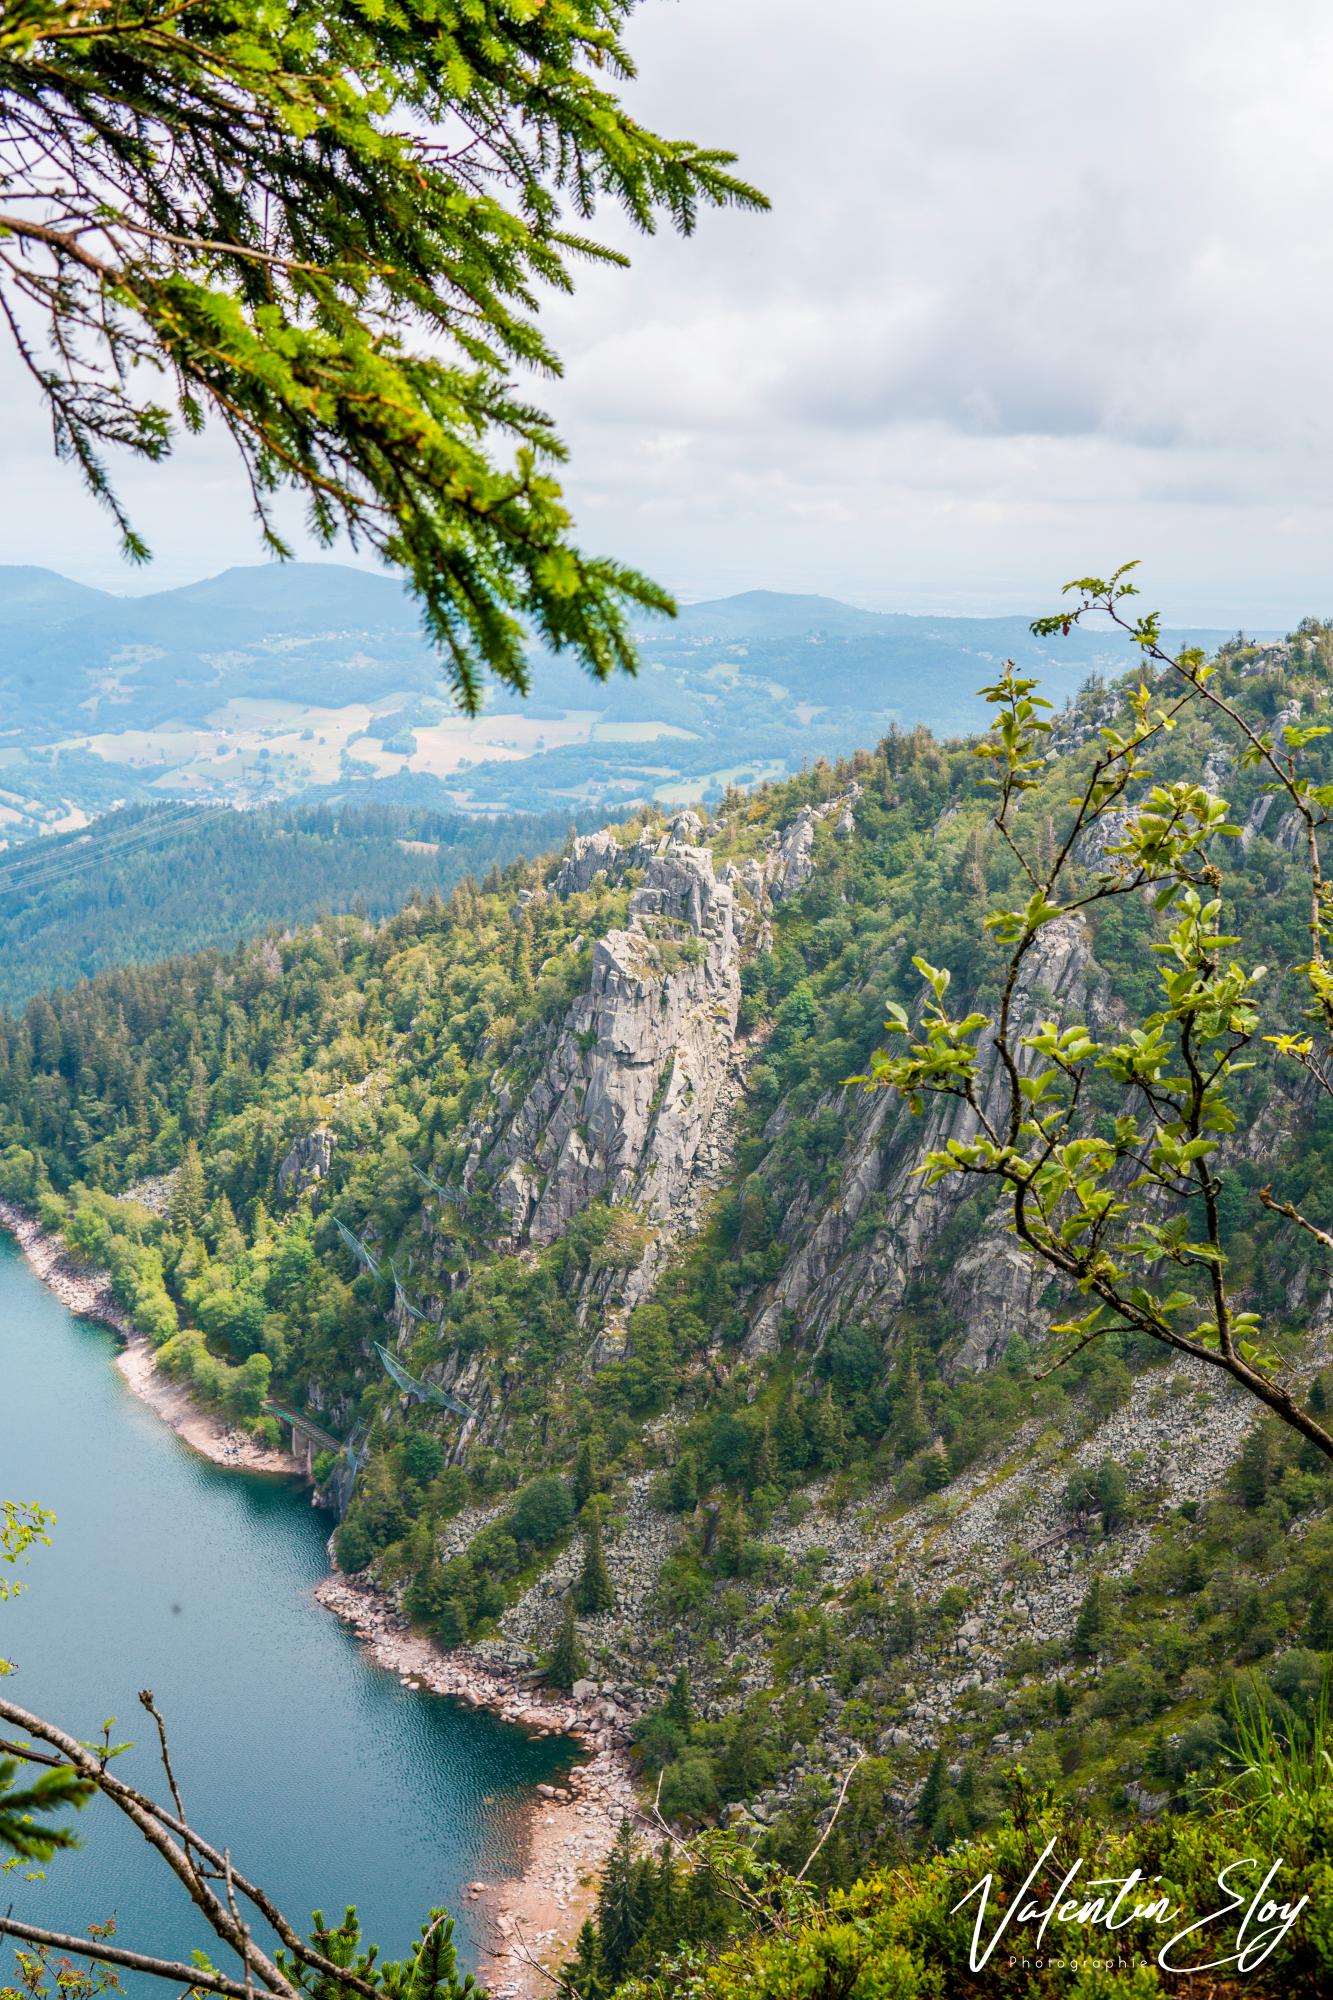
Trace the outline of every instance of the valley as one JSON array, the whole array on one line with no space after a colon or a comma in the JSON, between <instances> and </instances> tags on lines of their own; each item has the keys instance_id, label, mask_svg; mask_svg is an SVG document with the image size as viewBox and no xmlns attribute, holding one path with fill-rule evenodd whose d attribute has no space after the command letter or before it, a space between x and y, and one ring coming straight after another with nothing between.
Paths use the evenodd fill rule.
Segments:
<instances>
[{"instance_id":1,"label":"valley","mask_svg":"<svg viewBox=\"0 0 1333 2000\"><path fill-rule=\"evenodd\" d=\"M640 673L597 682L564 658L533 649L531 696L492 685L475 719L453 707L409 596L388 576L324 563L235 570L177 591L124 599L76 585L50 571L0 568L0 672L11 695L0 751L0 842L17 843L123 805L165 799L250 806L327 790L416 784L418 804L479 813L598 810L605 819L638 803L685 804L791 774L818 757L847 754L894 723L956 734L984 720L975 690L1006 653L1043 670L1062 701L1091 673L1119 670L1128 657L1117 635L1089 632L1059 650L1033 640L1022 619L936 618L871 612L827 599L760 591L684 607L676 621L639 619Z\"/></svg>"},{"instance_id":2,"label":"valley","mask_svg":"<svg viewBox=\"0 0 1333 2000\"><path fill-rule=\"evenodd\" d=\"M1000 962L977 918L1013 861L997 836L972 745L913 730L753 792L731 787L709 812L652 808L377 919L346 915L152 968L120 967L0 1022L0 1191L98 1270L163 1375L267 1449L283 1442L277 1407L300 1410L355 1454L314 1453L315 1494L336 1512L337 1601L446 1685L458 1662L500 1684L601 1690L614 1748L677 1828L729 1827L792 1869L819 1839L818 1883L832 1891L919 1848L1003 1836L1015 1780L1137 1834L1188 1810L1229 1756L1233 1687L1308 1713L1333 1644L1327 1482L1319 1456L1208 1367L1176 1360L1126 1327L1047 1369L1045 1328L1075 1302L1020 1254L993 1197L922 1172L969 1124L947 1097L921 1109L856 1087L893 1007L913 1006L921 942L984 1002ZM1333 1288L1301 1235L1277 1236L1259 1188L1318 1213L1333 1170L1327 1123L1300 1077L1265 1053L1248 1078L1222 1176L1228 1266L1316 1408L1331 1394ZM1295 822L1193 705L1178 720L1153 776L1208 767L1237 825L1222 878L1270 964L1297 963L1305 917L1290 858ZM1032 1032L1049 1009L1108 1034L1150 993L1160 917L1141 896L1048 923L1013 992ZM1309 625L1278 646L1233 643L1218 659L1227 695L1258 717L1320 711L1329 628ZM1024 822L1041 838L1135 688L1093 683L1059 716ZM976 1082L979 1105L1003 1102L1004 1076L992 1050Z\"/></svg>"}]
</instances>

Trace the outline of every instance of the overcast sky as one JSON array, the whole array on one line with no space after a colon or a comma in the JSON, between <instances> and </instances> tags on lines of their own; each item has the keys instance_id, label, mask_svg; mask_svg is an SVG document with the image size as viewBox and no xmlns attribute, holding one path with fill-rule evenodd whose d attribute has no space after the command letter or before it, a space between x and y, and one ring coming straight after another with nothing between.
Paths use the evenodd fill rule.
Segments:
<instances>
[{"instance_id":1,"label":"overcast sky","mask_svg":"<svg viewBox=\"0 0 1333 2000\"><path fill-rule=\"evenodd\" d=\"M1262 626L1333 610L1333 15L1325 0L945 0L840 0L645 0L631 36L641 69L635 108L668 130L732 147L775 204L769 217L710 216L694 239L638 241L632 273L593 272L548 314L568 375L548 396L575 450L569 486L586 544L640 563L688 598L758 587L819 591L887 609L1037 611L1069 574L1143 557L1147 590L1173 620ZM237 470L208 444L123 484L158 556L147 574L124 571L108 527L49 458L43 424L4 357L3 560L44 563L116 589L156 588L257 557Z\"/></svg>"}]
</instances>

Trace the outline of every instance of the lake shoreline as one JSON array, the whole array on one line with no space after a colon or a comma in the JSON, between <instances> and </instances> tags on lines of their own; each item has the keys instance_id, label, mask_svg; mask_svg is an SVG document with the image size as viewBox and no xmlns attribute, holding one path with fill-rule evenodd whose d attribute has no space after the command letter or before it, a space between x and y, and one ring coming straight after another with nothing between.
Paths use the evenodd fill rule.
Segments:
<instances>
[{"instance_id":1,"label":"lake shoreline","mask_svg":"<svg viewBox=\"0 0 1333 2000\"><path fill-rule=\"evenodd\" d=\"M626 1816L640 1839L648 1832L633 1786L626 1731L613 1703L597 1692L581 1700L544 1691L478 1652L445 1652L410 1627L384 1594L335 1570L313 1588L316 1600L356 1634L371 1662L403 1681L487 1712L528 1734L569 1738L584 1756L559 1785L541 1785L523 1808L525 1849L522 1873L507 1882L467 1885L462 1894L485 1916L491 1942L477 1970L490 2000L544 2000L552 1987L541 1966L553 1967L570 1955L582 1923L595 1907L597 1878ZM72 1314L107 1325L122 1342L114 1362L129 1390L204 1458L229 1469L306 1476L304 1467L287 1452L270 1450L194 1402L186 1388L158 1370L154 1348L115 1300L106 1271L80 1263L31 1212L0 1196L0 1225L12 1235L31 1271Z\"/></svg>"},{"instance_id":2,"label":"lake shoreline","mask_svg":"<svg viewBox=\"0 0 1333 2000\"><path fill-rule=\"evenodd\" d=\"M102 1323L116 1333L122 1345L115 1364L131 1393L170 1426L192 1449L216 1464L235 1469L288 1476L305 1475L305 1467L289 1452L260 1445L247 1433L193 1400L187 1387L160 1372L152 1342L136 1328L115 1299L107 1271L76 1261L58 1237L46 1230L36 1216L7 1198L0 1197L0 1225L14 1237L29 1268L71 1314Z\"/></svg>"},{"instance_id":3,"label":"lake shoreline","mask_svg":"<svg viewBox=\"0 0 1333 2000\"><path fill-rule=\"evenodd\" d=\"M537 2000L552 1990L547 1973L571 1954L580 1928L595 1906L598 1877L625 1817L630 1820L638 1843L649 1830L635 1792L624 1727L616 1720L615 1705L598 1692L580 1699L543 1690L477 1651L443 1651L408 1625L384 1594L337 1571L314 1589L315 1598L354 1631L373 1662L407 1683L481 1709L532 1734L570 1738L588 1760L575 1766L560 1784L540 1785L526 1812L523 1874L505 1883L470 1883L465 1893L486 1915L493 1942L477 1970L490 2000Z\"/></svg>"}]
</instances>

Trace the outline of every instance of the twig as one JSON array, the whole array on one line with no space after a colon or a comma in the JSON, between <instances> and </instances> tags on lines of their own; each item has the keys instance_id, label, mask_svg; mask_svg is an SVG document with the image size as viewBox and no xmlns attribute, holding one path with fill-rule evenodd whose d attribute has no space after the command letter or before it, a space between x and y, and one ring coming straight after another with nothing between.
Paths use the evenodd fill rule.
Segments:
<instances>
[{"instance_id":1,"label":"twig","mask_svg":"<svg viewBox=\"0 0 1333 2000\"><path fill-rule=\"evenodd\" d=\"M7 1913L0 1916L0 1934L81 1957L185 1984L186 1991L203 1990L229 1996L229 2000L252 2000L253 1990L221 1974L196 1968L184 1963L160 1959L103 1942L47 1930L20 1921Z\"/></svg>"},{"instance_id":2,"label":"twig","mask_svg":"<svg viewBox=\"0 0 1333 2000\"><path fill-rule=\"evenodd\" d=\"M1277 1200L1271 1193L1271 1189L1267 1187L1259 1191L1259 1202L1268 1210L1285 1216L1316 1239L1326 1249L1333 1250L1333 1236L1304 1217L1291 1203Z\"/></svg>"},{"instance_id":3,"label":"twig","mask_svg":"<svg viewBox=\"0 0 1333 2000\"><path fill-rule=\"evenodd\" d=\"M243 1938L242 1955L247 2000L253 2000L253 1981L250 1963L250 1931L241 1916L236 1897L229 1849L224 1849L224 1878L228 1905Z\"/></svg>"},{"instance_id":4,"label":"twig","mask_svg":"<svg viewBox=\"0 0 1333 2000\"><path fill-rule=\"evenodd\" d=\"M801 1883L830 1835L844 1804L852 1777L865 1759L866 1753L861 1751L845 1775L835 1807L827 1825L799 1873L795 1878L796 1885Z\"/></svg>"}]
</instances>

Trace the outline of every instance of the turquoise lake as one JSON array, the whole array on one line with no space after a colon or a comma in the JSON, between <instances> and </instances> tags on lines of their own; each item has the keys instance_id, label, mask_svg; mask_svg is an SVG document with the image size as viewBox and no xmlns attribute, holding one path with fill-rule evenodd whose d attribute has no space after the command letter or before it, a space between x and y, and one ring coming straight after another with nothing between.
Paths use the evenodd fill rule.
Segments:
<instances>
[{"instance_id":1,"label":"turquoise lake","mask_svg":"<svg viewBox=\"0 0 1333 2000\"><path fill-rule=\"evenodd\" d=\"M166 1795L137 1690L150 1686L168 1722L176 1771L191 1822L268 1890L300 1929L317 1907L330 1917L354 1901L383 1958L404 1955L432 1904L455 1913L461 1960L471 1967L478 1949L475 1914L459 1893L470 1880L501 1881L521 1864L523 1808L535 1784L568 1766L561 1744L532 1740L485 1715L410 1689L366 1661L356 1642L310 1595L327 1570L325 1543L332 1524L294 1484L221 1469L200 1458L129 1392L114 1365L115 1336L70 1314L26 1268L11 1237L0 1231L0 1495L46 1505L58 1515L52 1548L37 1551L25 1569L26 1594L0 1608L0 1654L18 1664L6 1696L87 1740L115 1715L114 1740L134 1743L117 1768L144 1791ZM113 1916L123 1945L176 1957L210 1938L180 1887L116 1811L97 1800L79 1817L83 1848L49 1863L44 1882L4 1876L0 1898L28 1921L71 1933ZM11 1947L0 1940L0 1985L12 1968Z\"/></svg>"}]
</instances>

